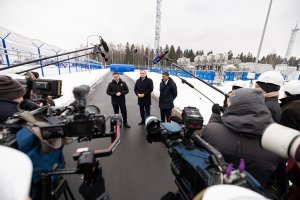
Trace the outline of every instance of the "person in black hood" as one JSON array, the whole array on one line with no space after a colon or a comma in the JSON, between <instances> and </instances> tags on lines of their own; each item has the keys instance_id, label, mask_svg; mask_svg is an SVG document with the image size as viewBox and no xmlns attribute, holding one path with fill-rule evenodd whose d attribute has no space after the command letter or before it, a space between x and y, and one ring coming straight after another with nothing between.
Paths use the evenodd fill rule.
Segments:
<instances>
[{"instance_id":1,"label":"person in black hood","mask_svg":"<svg viewBox=\"0 0 300 200\"><path fill-rule=\"evenodd\" d=\"M145 123L145 117L150 115L151 98L151 94L153 90L153 83L152 79L148 78L147 75L147 71L145 70L141 70L140 73L140 78L136 81L134 89L135 94L138 96L138 104L140 108L140 110L141 122L137 125L141 125Z\"/></svg>"},{"instance_id":2,"label":"person in black hood","mask_svg":"<svg viewBox=\"0 0 300 200\"><path fill-rule=\"evenodd\" d=\"M162 75L162 80L160 84L160 89L159 104L161 115L161 121L164 122L165 122L166 119L168 123L170 120L171 112L174 107L174 103L173 102L174 100L177 96L177 88L176 84L170 76L169 78L169 73L167 72L163 72Z\"/></svg>"},{"instance_id":3,"label":"person in black hood","mask_svg":"<svg viewBox=\"0 0 300 200\"><path fill-rule=\"evenodd\" d=\"M118 72L114 72L113 74L113 78L112 82L110 82L107 88L107 94L111 96L111 102L113 106L114 112L116 114L118 114L120 108L123 119L123 124L126 128L130 128L131 126L128 124L127 119L127 111L126 106L125 95L129 93L129 90L127 84L123 81L121 80Z\"/></svg>"},{"instance_id":4,"label":"person in black hood","mask_svg":"<svg viewBox=\"0 0 300 200\"><path fill-rule=\"evenodd\" d=\"M208 124L201 132L201 137L222 153L226 162L233 163L237 168L241 159L244 159L245 163L245 169L259 181L264 186L266 186L271 174L275 171L277 166L282 159L278 156L270 152L263 149L260 144L261 137L267 125L273 122L270 112L264 102L264 97L260 89L242 88L233 91L229 98L229 106L221 117L220 115L213 113Z\"/></svg>"},{"instance_id":5,"label":"person in black hood","mask_svg":"<svg viewBox=\"0 0 300 200\"><path fill-rule=\"evenodd\" d=\"M18 112L18 104L23 101L23 97L25 94L25 90L21 84L17 81L8 76L0 75L0 111L1 109L0 116L0 123L4 123L8 117L12 116L14 113Z\"/></svg>"}]
</instances>

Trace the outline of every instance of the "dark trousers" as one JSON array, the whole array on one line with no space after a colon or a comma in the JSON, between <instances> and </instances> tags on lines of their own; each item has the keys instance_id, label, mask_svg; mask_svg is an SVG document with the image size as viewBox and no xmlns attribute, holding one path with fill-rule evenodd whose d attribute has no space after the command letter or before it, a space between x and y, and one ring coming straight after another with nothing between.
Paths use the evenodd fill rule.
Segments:
<instances>
[{"instance_id":1,"label":"dark trousers","mask_svg":"<svg viewBox=\"0 0 300 200\"><path fill-rule=\"evenodd\" d=\"M123 119L123 123L127 123L127 112L126 105L125 103L123 104L112 104L113 106L114 112L115 114L119 114L119 108L120 108Z\"/></svg>"},{"instance_id":2,"label":"dark trousers","mask_svg":"<svg viewBox=\"0 0 300 200\"><path fill-rule=\"evenodd\" d=\"M161 115L161 121L164 122L165 122L165 120L168 122L170 122L170 119L172 108L170 109L160 109Z\"/></svg>"},{"instance_id":3,"label":"dark trousers","mask_svg":"<svg viewBox=\"0 0 300 200\"><path fill-rule=\"evenodd\" d=\"M140 114L142 121L145 121L145 118L150 115L150 105L139 105L140 110Z\"/></svg>"}]
</instances>

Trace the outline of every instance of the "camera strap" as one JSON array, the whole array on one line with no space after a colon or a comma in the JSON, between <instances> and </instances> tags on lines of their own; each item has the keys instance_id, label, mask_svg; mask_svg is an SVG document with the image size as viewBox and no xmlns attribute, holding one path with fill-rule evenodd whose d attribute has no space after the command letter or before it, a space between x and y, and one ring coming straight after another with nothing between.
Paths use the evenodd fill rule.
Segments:
<instances>
[{"instance_id":1,"label":"camera strap","mask_svg":"<svg viewBox=\"0 0 300 200\"><path fill-rule=\"evenodd\" d=\"M44 153L48 153L56 149L58 149L62 147L62 140L61 138L47 139L48 140L43 139L40 129L41 126L45 126L49 124L48 123L43 121L39 121L33 114L27 111L26 111L19 113L20 118L27 122L27 124L25 127L31 131L36 137L38 137L41 142L42 152Z\"/></svg>"}]
</instances>

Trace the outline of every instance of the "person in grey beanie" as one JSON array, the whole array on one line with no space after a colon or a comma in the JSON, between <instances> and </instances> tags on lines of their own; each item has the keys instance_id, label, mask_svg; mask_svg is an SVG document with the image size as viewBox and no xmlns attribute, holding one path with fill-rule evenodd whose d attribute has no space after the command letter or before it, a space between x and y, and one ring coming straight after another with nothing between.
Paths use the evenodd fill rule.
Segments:
<instances>
[{"instance_id":1,"label":"person in grey beanie","mask_svg":"<svg viewBox=\"0 0 300 200\"><path fill-rule=\"evenodd\" d=\"M234 164L237 168L242 159L245 164L245 170L255 177L264 187L268 186L268 181L272 173L275 171L278 164L282 159L278 156L270 152L265 150L260 146L260 142L263 132L268 125L273 122L271 114L264 101L265 97L260 89L242 88L234 91L230 94L229 101L229 105L222 116L213 113L209 122L206 127L201 130L201 137L221 152L226 162Z\"/></svg>"},{"instance_id":2,"label":"person in grey beanie","mask_svg":"<svg viewBox=\"0 0 300 200\"><path fill-rule=\"evenodd\" d=\"M1 109L0 116L0 123L4 123L6 119L11 116L15 113L18 112L18 104L23 101L23 97L25 94L25 90L21 84L17 81L8 76L0 75L0 111Z\"/></svg>"}]
</instances>

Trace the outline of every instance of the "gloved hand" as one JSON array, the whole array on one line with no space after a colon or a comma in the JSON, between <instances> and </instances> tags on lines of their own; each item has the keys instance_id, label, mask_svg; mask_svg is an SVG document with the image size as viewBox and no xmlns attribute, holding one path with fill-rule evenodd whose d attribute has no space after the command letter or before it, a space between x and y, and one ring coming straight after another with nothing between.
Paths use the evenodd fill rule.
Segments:
<instances>
[{"instance_id":1,"label":"gloved hand","mask_svg":"<svg viewBox=\"0 0 300 200\"><path fill-rule=\"evenodd\" d=\"M220 115L221 113L219 104L213 104L212 109L212 113Z\"/></svg>"},{"instance_id":2,"label":"gloved hand","mask_svg":"<svg viewBox=\"0 0 300 200\"><path fill-rule=\"evenodd\" d=\"M105 192L105 184L104 179L102 175L102 170L99 164L98 167L95 169L93 178L92 183L87 183L86 181L81 184L79 188L79 192L83 197L86 200L95 200L101 196L109 196L104 194Z\"/></svg>"},{"instance_id":3,"label":"gloved hand","mask_svg":"<svg viewBox=\"0 0 300 200\"><path fill-rule=\"evenodd\" d=\"M22 110L30 111L40 108L40 106L34 102L26 99L23 100L23 101L19 103L18 108Z\"/></svg>"}]
</instances>

